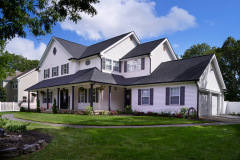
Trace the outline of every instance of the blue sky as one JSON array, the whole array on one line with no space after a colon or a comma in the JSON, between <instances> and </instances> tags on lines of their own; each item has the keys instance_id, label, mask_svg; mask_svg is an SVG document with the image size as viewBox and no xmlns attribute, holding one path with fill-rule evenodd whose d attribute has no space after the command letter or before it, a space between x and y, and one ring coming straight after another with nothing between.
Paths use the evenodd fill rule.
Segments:
<instances>
[{"instance_id":1,"label":"blue sky","mask_svg":"<svg viewBox=\"0 0 240 160\"><path fill-rule=\"evenodd\" d=\"M27 57L30 59L40 59L41 56L52 36L58 37L85 45L90 45L117 35L131 31L135 31L137 35L142 43L162 38L167 36L174 50L177 55L182 55L184 51L194 44L202 43L205 42L212 46L220 47L228 36L232 36L236 39L240 39L240 34L239 30L240 26L240 1L236 0L230 0L226 1L220 0L203 0L199 1L187 0L172 0L168 1L158 0L145 0L141 1L137 0L102 0L96 7L100 13L95 17L91 18L87 16L83 15L83 21L77 24L75 24L67 20L63 23L57 23L57 25L53 27L53 32L45 37L41 36L36 38L28 34L26 38L16 38L9 42L7 46L7 50Z\"/></svg>"}]
</instances>

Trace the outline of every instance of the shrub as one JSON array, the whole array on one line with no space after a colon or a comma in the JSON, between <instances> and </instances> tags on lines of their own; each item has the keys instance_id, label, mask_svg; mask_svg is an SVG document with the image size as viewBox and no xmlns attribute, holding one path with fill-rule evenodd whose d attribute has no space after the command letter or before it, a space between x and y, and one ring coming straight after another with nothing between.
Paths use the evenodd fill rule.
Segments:
<instances>
[{"instance_id":1,"label":"shrub","mask_svg":"<svg viewBox=\"0 0 240 160\"><path fill-rule=\"evenodd\" d=\"M183 115L180 113L179 112L176 116L178 117L176 118L183 118Z\"/></svg>"},{"instance_id":2,"label":"shrub","mask_svg":"<svg viewBox=\"0 0 240 160\"><path fill-rule=\"evenodd\" d=\"M83 111L84 116L85 115L89 115L93 113L93 107L92 107L89 106L85 108L85 111Z\"/></svg>"},{"instance_id":3,"label":"shrub","mask_svg":"<svg viewBox=\"0 0 240 160\"><path fill-rule=\"evenodd\" d=\"M122 111L116 110L117 114L118 115L122 114Z\"/></svg>"},{"instance_id":4,"label":"shrub","mask_svg":"<svg viewBox=\"0 0 240 160\"><path fill-rule=\"evenodd\" d=\"M130 105L127 105L125 109L125 112L128 114L132 114L133 113L132 108Z\"/></svg>"},{"instance_id":5,"label":"shrub","mask_svg":"<svg viewBox=\"0 0 240 160\"><path fill-rule=\"evenodd\" d=\"M26 109L24 107L20 107L20 112L26 112Z\"/></svg>"},{"instance_id":6,"label":"shrub","mask_svg":"<svg viewBox=\"0 0 240 160\"><path fill-rule=\"evenodd\" d=\"M6 129L7 131L12 132L26 132L27 130L27 126L31 124L29 123L24 123L26 124L18 125L12 125L12 124L7 126Z\"/></svg>"},{"instance_id":7,"label":"shrub","mask_svg":"<svg viewBox=\"0 0 240 160\"><path fill-rule=\"evenodd\" d=\"M102 115L106 115L106 112L105 109L102 113Z\"/></svg>"},{"instance_id":8,"label":"shrub","mask_svg":"<svg viewBox=\"0 0 240 160\"><path fill-rule=\"evenodd\" d=\"M152 112L150 110L149 112L148 110L147 115L152 116Z\"/></svg>"},{"instance_id":9,"label":"shrub","mask_svg":"<svg viewBox=\"0 0 240 160\"><path fill-rule=\"evenodd\" d=\"M240 116L240 112L236 115Z\"/></svg>"},{"instance_id":10,"label":"shrub","mask_svg":"<svg viewBox=\"0 0 240 160\"><path fill-rule=\"evenodd\" d=\"M109 115L117 115L117 111L111 111L110 110Z\"/></svg>"},{"instance_id":11,"label":"shrub","mask_svg":"<svg viewBox=\"0 0 240 160\"><path fill-rule=\"evenodd\" d=\"M0 115L0 128L5 128L5 127L7 123L8 118L2 118L2 115Z\"/></svg>"},{"instance_id":12,"label":"shrub","mask_svg":"<svg viewBox=\"0 0 240 160\"><path fill-rule=\"evenodd\" d=\"M181 113L183 118L185 118L186 114L186 111L189 110L185 107L181 107L180 109L180 113Z\"/></svg>"},{"instance_id":13,"label":"shrub","mask_svg":"<svg viewBox=\"0 0 240 160\"><path fill-rule=\"evenodd\" d=\"M54 104L53 102L52 112L55 114L57 114L57 108L56 103L56 99L54 97Z\"/></svg>"},{"instance_id":14,"label":"shrub","mask_svg":"<svg viewBox=\"0 0 240 160\"><path fill-rule=\"evenodd\" d=\"M236 115L234 111L232 114L232 115Z\"/></svg>"},{"instance_id":15,"label":"shrub","mask_svg":"<svg viewBox=\"0 0 240 160\"><path fill-rule=\"evenodd\" d=\"M37 109L36 110L39 114L41 112L40 105L40 101L41 100L37 99Z\"/></svg>"}]
</instances>

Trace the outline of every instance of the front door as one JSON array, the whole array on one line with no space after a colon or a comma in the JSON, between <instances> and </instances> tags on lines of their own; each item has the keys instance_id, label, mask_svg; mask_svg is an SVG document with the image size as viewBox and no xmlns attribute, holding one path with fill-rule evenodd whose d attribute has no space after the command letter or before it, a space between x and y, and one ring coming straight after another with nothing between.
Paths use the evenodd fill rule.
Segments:
<instances>
[{"instance_id":1,"label":"front door","mask_svg":"<svg viewBox=\"0 0 240 160\"><path fill-rule=\"evenodd\" d=\"M126 105L131 105L131 90L126 90Z\"/></svg>"},{"instance_id":2,"label":"front door","mask_svg":"<svg viewBox=\"0 0 240 160\"><path fill-rule=\"evenodd\" d=\"M66 91L60 91L60 105L61 109L68 109L68 90L64 90Z\"/></svg>"}]
</instances>

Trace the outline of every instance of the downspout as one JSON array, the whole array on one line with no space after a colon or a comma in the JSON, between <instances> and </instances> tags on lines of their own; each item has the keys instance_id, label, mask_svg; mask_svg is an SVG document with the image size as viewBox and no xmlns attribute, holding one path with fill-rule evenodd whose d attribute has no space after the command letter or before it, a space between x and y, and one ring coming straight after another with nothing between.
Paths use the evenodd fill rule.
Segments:
<instances>
[{"instance_id":1,"label":"downspout","mask_svg":"<svg viewBox=\"0 0 240 160\"><path fill-rule=\"evenodd\" d=\"M199 97L200 91L199 90L199 86L197 82L198 81L195 81L197 88L197 117L199 117Z\"/></svg>"}]
</instances>

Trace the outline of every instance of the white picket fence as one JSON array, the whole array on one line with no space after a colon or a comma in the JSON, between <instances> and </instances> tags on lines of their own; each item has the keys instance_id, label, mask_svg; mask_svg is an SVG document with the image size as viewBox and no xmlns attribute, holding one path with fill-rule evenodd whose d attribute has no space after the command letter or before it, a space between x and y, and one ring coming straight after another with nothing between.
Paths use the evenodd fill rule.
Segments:
<instances>
[{"instance_id":1,"label":"white picket fence","mask_svg":"<svg viewBox=\"0 0 240 160\"><path fill-rule=\"evenodd\" d=\"M20 107L19 107L17 102L0 102L0 112L11 111L19 111L20 109Z\"/></svg>"}]
</instances>

